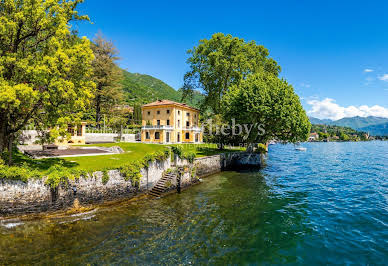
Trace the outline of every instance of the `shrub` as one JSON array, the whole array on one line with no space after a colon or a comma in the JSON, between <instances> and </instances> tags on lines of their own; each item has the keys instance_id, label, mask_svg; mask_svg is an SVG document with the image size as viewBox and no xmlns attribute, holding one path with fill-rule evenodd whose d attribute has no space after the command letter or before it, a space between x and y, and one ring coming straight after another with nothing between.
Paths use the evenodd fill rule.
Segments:
<instances>
[{"instance_id":1,"label":"shrub","mask_svg":"<svg viewBox=\"0 0 388 266\"><path fill-rule=\"evenodd\" d=\"M20 180L24 182L27 182L29 178L37 178L41 177L40 173L38 171L30 169L24 165L22 167L12 166L0 165L0 179Z\"/></svg>"},{"instance_id":2,"label":"shrub","mask_svg":"<svg viewBox=\"0 0 388 266\"><path fill-rule=\"evenodd\" d=\"M257 152L261 154L267 153L267 146L265 144L259 143L258 145Z\"/></svg>"},{"instance_id":3,"label":"shrub","mask_svg":"<svg viewBox=\"0 0 388 266\"><path fill-rule=\"evenodd\" d=\"M79 172L77 170L71 169L66 168L61 165L56 165L52 167L49 170L47 175L46 184L53 188L54 188L58 187L61 183L68 184L68 179L73 180L78 177Z\"/></svg>"},{"instance_id":4,"label":"shrub","mask_svg":"<svg viewBox=\"0 0 388 266\"><path fill-rule=\"evenodd\" d=\"M144 163L138 161L134 161L123 165L120 169L120 171L126 181L130 180L132 185L138 187L140 183L141 173L140 171L143 166L144 168Z\"/></svg>"},{"instance_id":5,"label":"shrub","mask_svg":"<svg viewBox=\"0 0 388 266\"><path fill-rule=\"evenodd\" d=\"M109 179L108 169L107 171L106 169L102 171L102 182L104 185L108 183Z\"/></svg>"}]
</instances>

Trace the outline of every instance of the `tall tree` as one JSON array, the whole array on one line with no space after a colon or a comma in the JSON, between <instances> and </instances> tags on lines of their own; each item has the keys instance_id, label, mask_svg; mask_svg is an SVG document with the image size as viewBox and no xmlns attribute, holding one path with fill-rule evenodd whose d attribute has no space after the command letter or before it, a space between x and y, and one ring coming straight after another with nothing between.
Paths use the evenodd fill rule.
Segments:
<instances>
[{"instance_id":1,"label":"tall tree","mask_svg":"<svg viewBox=\"0 0 388 266\"><path fill-rule=\"evenodd\" d=\"M133 118L133 124L138 124L140 125L142 121L142 114L141 105L137 103L137 104L134 105Z\"/></svg>"},{"instance_id":2,"label":"tall tree","mask_svg":"<svg viewBox=\"0 0 388 266\"><path fill-rule=\"evenodd\" d=\"M199 89L204 92L205 97L202 103L202 109L209 108L215 114L221 113L220 105L224 94L228 92L229 88L233 85L237 85L249 75L253 73L264 71L276 75L280 72L280 66L272 59L268 57L270 52L262 45L257 45L254 41L246 42L242 39L221 33L215 33L210 40L205 39L200 41L198 46L188 51L190 57L187 61L191 69L184 75L184 84L181 90L183 91L183 98L192 97L195 90Z\"/></svg>"},{"instance_id":3,"label":"tall tree","mask_svg":"<svg viewBox=\"0 0 388 266\"><path fill-rule=\"evenodd\" d=\"M84 0L2 0L0 4L0 139L0 151L2 155L6 148L12 150L13 138L29 123L42 123L46 126L63 125L70 121L74 121L74 117L88 106L93 95L94 84L91 80L91 64L93 56L89 40L85 37L81 39L75 36L70 30L70 22L74 20L88 20L88 16L79 16L77 6Z\"/></svg>"},{"instance_id":4,"label":"tall tree","mask_svg":"<svg viewBox=\"0 0 388 266\"><path fill-rule=\"evenodd\" d=\"M311 125L298 97L295 93L293 87L284 80L272 74L267 74L262 72L251 75L245 80L238 85L233 85L225 95L222 103L225 121L229 121L234 118L236 124L247 124L253 128L250 132L241 135L246 143L265 143L273 138L282 141L292 142L305 141L309 136Z\"/></svg>"},{"instance_id":5,"label":"tall tree","mask_svg":"<svg viewBox=\"0 0 388 266\"><path fill-rule=\"evenodd\" d=\"M106 41L100 32L94 40L92 47L95 57L95 58L92 64L94 72L93 79L96 84L95 99L96 123L98 127L101 121L101 113L107 113L111 110L113 106L121 102L122 98L122 92L120 82L122 79L122 71L116 64L118 57L118 52L111 41Z\"/></svg>"}]
</instances>

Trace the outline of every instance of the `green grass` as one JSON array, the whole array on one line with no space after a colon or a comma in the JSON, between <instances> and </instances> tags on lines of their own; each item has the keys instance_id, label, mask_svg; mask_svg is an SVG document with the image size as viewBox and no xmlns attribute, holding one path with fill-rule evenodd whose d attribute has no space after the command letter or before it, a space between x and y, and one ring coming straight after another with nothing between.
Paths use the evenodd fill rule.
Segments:
<instances>
[{"instance_id":1,"label":"green grass","mask_svg":"<svg viewBox=\"0 0 388 266\"><path fill-rule=\"evenodd\" d=\"M89 146L98 146L103 147L120 146L124 151L124 153L112 155L90 156L69 157L40 159L32 159L20 153L15 154L15 164L27 164L30 168L39 170L44 173L52 166L60 164L68 168L78 169L88 171L96 171L104 169L112 169L120 167L127 162L142 159L147 154L158 151L162 151L166 148L162 145L154 144L128 143L111 143L107 144L94 144Z\"/></svg>"},{"instance_id":2,"label":"green grass","mask_svg":"<svg viewBox=\"0 0 388 266\"><path fill-rule=\"evenodd\" d=\"M174 144L169 146L178 146L182 148L184 152L194 152L197 158L201 157L210 156L226 152L235 152L242 151L246 148L236 147L229 147L225 148L222 150L218 149L217 144L211 144L206 143L202 144Z\"/></svg>"},{"instance_id":3,"label":"green grass","mask_svg":"<svg viewBox=\"0 0 388 266\"><path fill-rule=\"evenodd\" d=\"M57 165L61 165L67 168L82 170L84 170L88 172L106 169L113 169L118 168L128 162L142 159L148 154L159 151L163 151L168 146L181 146L184 152L194 152L197 157L209 156L225 152L241 151L243 149L238 147L219 150L215 144L184 144L166 145L154 144L132 143L111 143L107 144L103 144L83 145L86 146L96 146L105 147L120 146L124 151L124 153L112 155L90 156L69 157L40 159L32 159L21 153L16 153L14 156L14 161L15 165L20 165L25 164L31 168L39 171L44 174L48 171L50 167Z\"/></svg>"}]
</instances>

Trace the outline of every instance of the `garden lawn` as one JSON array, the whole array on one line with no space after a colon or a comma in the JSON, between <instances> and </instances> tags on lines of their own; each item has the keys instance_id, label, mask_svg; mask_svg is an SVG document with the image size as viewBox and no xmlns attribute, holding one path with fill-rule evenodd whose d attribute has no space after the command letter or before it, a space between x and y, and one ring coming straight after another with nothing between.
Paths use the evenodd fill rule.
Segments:
<instances>
[{"instance_id":1,"label":"garden lawn","mask_svg":"<svg viewBox=\"0 0 388 266\"><path fill-rule=\"evenodd\" d=\"M209 156L225 152L235 152L244 150L241 147L227 148L223 150L219 150L216 144L181 144L165 145L155 144L133 143L109 143L103 144L82 145L85 146L95 146L106 147L117 146L121 147L125 152L121 154L110 155L88 156L39 159L32 159L20 153L16 153L14 162L17 165L27 164L30 168L35 169L44 174L47 172L50 167L57 165L61 165L67 168L80 170L84 170L88 172L96 171L106 169L115 169L129 162L143 159L148 154L159 151L163 151L169 146L180 146L184 152L193 152L197 158L198 157Z\"/></svg>"},{"instance_id":2,"label":"garden lawn","mask_svg":"<svg viewBox=\"0 0 388 266\"><path fill-rule=\"evenodd\" d=\"M44 173L51 167L55 165L62 165L68 168L71 168L79 170L84 170L88 172L106 169L113 169L118 168L128 162L142 159L146 155L158 151L162 151L166 149L166 147L162 145L156 144L128 143L110 143L104 144L83 145L86 146L98 146L103 147L120 146L124 151L124 153L111 155L90 156L70 157L38 159L32 159L20 153L15 155L15 164L26 164L30 167Z\"/></svg>"},{"instance_id":3,"label":"garden lawn","mask_svg":"<svg viewBox=\"0 0 388 266\"><path fill-rule=\"evenodd\" d=\"M222 150L218 149L216 144L202 143L204 144L173 144L168 146L174 146L181 147L184 153L185 152L194 152L197 158L199 157L210 156L222 153L229 152L237 152L245 150L245 148L236 146L237 147L229 147L231 146L226 147Z\"/></svg>"}]
</instances>

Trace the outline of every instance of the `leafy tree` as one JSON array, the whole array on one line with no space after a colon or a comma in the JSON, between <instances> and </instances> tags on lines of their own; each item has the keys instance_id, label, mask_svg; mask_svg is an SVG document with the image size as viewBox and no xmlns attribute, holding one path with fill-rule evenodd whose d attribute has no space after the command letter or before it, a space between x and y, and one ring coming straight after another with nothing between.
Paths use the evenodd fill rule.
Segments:
<instances>
[{"instance_id":1,"label":"leafy tree","mask_svg":"<svg viewBox=\"0 0 388 266\"><path fill-rule=\"evenodd\" d=\"M280 71L280 67L273 59L268 58L269 52L263 45L257 45L254 41L246 42L242 39L221 33L215 33L210 40L205 39L200 41L198 46L188 51L190 57L187 61L191 69L184 75L184 84L181 90L183 93L183 98L191 98L198 88L205 93L205 97L202 102L202 109L210 108L214 114L221 114L221 101L231 86L237 85L249 75L258 72L266 72L277 76Z\"/></svg>"},{"instance_id":2,"label":"leafy tree","mask_svg":"<svg viewBox=\"0 0 388 266\"><path fill-rule=\"evenodd\" d=\"M142 118L142 112L140 104L136 104L134 105L133 118L133 124L141 124Z\"/></svg>"},{"instance_id":3,"label":"leafy tree","mask_svg":"<svg viewBox=\"0 0 388 266\"><path fill-rule=\"evenodd\" d=\"M231 121L233 118L238 125L246 124L252 128L249 134L246 132L242 135L247 143L265 143L273 138L282 141L296 142L308 140L311 125L298 97L295 93L292 86L285 81L272 74L261 72L249 76L239 84L233 85L226 93L223 98L222 104L226 121Z\"/></svg>"},{"instance_id":4,"label":"leafy tree","mask_svg":"<svg viewBox=\"0 0 388 266\"><path fill-rule=\"evenodd\" d=\"M93 79L96 84L95 100L96 123L98 127L101 121L101 113L109 113L115 105L119 103L122 99L122 92L120 82L122 79L122 70L115 64L118 59L118 52L113 43L104 39L101 33L99 33L94 40L92 47L95 57L92 64L93 68Z\"/></svg>"},{"instance_id":5,"label":"leafy tree","mask_svg":"<svg viewBox=\"0 0 388 266\"><path fill-rule=\"evenodd\" d=\"M323 140L328 138L329 136L329 134L324 132L320 132L318 133L319 135L319 139Z\"/></svg>"},{"instance_id":6,"label":"leafy tree","mask_svg":"<svg viewBox=\"0 0 388 266\"><path fill-rule=\"evenodd\" d=\"M53 127L59 124L61 129L67 123L75 121L78 114L88 106L93 95L94 84L91 80L91 64L93 56L89 40L85 37L81 39L77 37L70 30L70 22L74 20L88 20L88 16L80 16L77 11L77 6L84 0L2 0L0 4L0 139L0 154L7 149L12 151L12 144L15 137L28 123L34 123L38 120L47 127Z\"/></svg>"}]
</instances>

